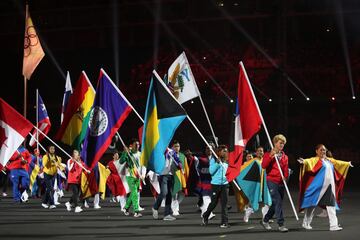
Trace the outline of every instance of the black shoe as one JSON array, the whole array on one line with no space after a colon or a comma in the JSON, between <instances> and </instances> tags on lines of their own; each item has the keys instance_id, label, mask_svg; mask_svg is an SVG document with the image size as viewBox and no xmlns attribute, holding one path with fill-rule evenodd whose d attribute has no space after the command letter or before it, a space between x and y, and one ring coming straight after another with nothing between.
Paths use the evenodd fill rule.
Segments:
<instances>
[{"instance_id":1,"label":"black shoe","mask_svg":"<svg viewBox=\"0 0 360 240\"><path fill-rule=\"evenodd\" d=\"M227 205L227 209L230 210L232 209L232 206L231 205Z\"/></svg>"},{"instance_id":2,"label":"black shoe","mask_svg":"<svg viewBox=\"0 0 360 240\"><path fill-rule=\"evenodd\" d=\"M208 218L206 217L202 217L202 225L206 226L207 224L208 226Z\"/></svg>"}]
</instances>

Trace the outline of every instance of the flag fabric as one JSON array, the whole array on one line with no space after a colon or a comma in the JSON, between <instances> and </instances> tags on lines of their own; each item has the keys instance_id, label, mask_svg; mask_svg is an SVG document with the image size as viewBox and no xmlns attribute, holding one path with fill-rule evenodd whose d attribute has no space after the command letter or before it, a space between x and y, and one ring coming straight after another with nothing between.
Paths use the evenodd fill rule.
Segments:
<instances>
[{"instance_id":1,"label":"flag fabric","mask_svg":"<svg viewBox=\"0 0 360 240\"><path fill-rule=\"evenodd\" d=\"M174 96L180 104L184 103L190 100L199 96L200 94L193 75L187 58L185 52L182 52L178 58L174 61L168 70L167 79L165 79L166 83L168 87L171 91Z\"/></svg>"},{"instance_id":2,"label":"flag fabric","mask_svg":"<svg viewBox=\"0 0 360 240\"><path fill-rule=\"evenodd\" d=\"M89 125L84 142L83 148L81 152L82 158L91 169L97 163L110 144L112 139L120 127L131 111L132 109L128 101L122 93L112 81L103 69L101 69L96 92L93 108L90 115Z\"/></svg>"},{"instance_id":3,"label":"flag fabric","mask_svg":"<svg viewBox=\"0 0 360 240\"><path fill-rule=\"evenodd\" d=\"M327 160L322 160L318 157L311 157L313 158L304 159L304 162L301 167L299 176L300 178L299 205L299 209L301 210L305 208L319 206L333 206L339 209L343 188L350 164L349 162L337 160L329 157Z\"/></svg>"},{"instance_id":4,"label":"flag fabric","mask_svg":"<svg viewBox=\"0 0 360 240\"><path fill-rule=\"evenodd\" d=\"M39 38L37 34L31 18L28 9L28 5L26 5L25 29L24 44L23 70L23 75L27 78L25 79L30 79L31 76L37 66L45 55L45 54L42 48Z\"/></svg>"},{"instance_id":5,"label":"flag fabric","mask_svg":"<svg viewBox=\"0 0 360 240\"><path fill-rule=\"evenodd\" d=\"M73 92L70 76L69 71L67 71L67 75L66 79L64 95L63 94L63 99L61 113L61 122L62 124L63 120L66 108L70 97Z\"/></svg>"},{"instance_id":6,"label":"flag fabric","mask_svg":"<svg viewBox=\"0 0 360 240\"><path fill-rule=\"evenodd\" d=\"M0 97L0 170L5 166L11 157L17 150L17 149L31 130L33 125L19 113L9 105Z\"/></svg>"},{"instance_id":7,"label":"flag fabric","mask_svg":"<svg viewBox=\"0 0 360 240\"><path fill-rule=\"evenodd\" d=\"M72 95L70 96L67 107L66 107L63 121L55 137L55 139L59 140L64 143L76 149L80 149L84 139L88 126L90 115L90 111L94 102L95 95L95 91L88 78L85 72L83 70L76 85Z\"/></svg>"},{"instance_id":8,"label":"flag fabric","mask_svg":"<svg viewBox=\"0 0 360 240\"><path fill-rule=\"evenodd\" d=\"M51 123L44 103L39 93L38 96L37 110L38 118L38 126L39 130L43 132L46 136L48 132L49 132L51 127ZM29 145L32 147L36 147L36 143L35 139L37 130L35 128L32 133L33 136L31 137ZM38 138L39 143L43 138L44 140L44 135L39 133Z\"/></svg>"},{"instance_id":9,"label":"flag fabric","mask_svg":"<svg viewBox=\"0 0 360 240\"><path fill-rule=\"evenodd\" d=\"M146 107L144 124L142 138L141 165L146 166L148 170L151 170L158 174L161 174L165 166L165 152L177 128L186 116L186 112L171 94L164 83L158 76L154 69L151 82L150 83Z\"/></svg>"},{"instance_id":10,"label":"flag fabric","mask_svg":"<svg viewBox=\"0 0 360 240\"><path fill-rule=\"evenodd\" d=\"M253 160L248 161L241 166L240 174L235 179L240 188L242 192L239 197L247 198L243 200L237 199L238 205L239 210L244 210L245 204L250 204L254 211L257 211L259 208L259 202L269 206L271 205L271 196L267 184L265 171L262 169L260 160L255 159L251 159Z\"/></svg>"},{"instance_id":11,"label":"flag fabric","mask_svg":"<svg viewBox=\"0 0 360 240\"><path fill-rule=\"evenodd\" d=\"M240 69L238 85L238 95L236 105L236 115L232 132L231 130L232 139L230 140L229 155L229 166L227 171L226 176L229 182L233 180L239 175L243 157L242 156L243 151L245 148L248 141L260 130L262 122L260 112L259 112L255 98L243 64L240 61Z\"/></svg>"},{"instance_id":12,"label":"flag fabric","mask_svg":"<svg viewBox=\"0 0 360 240\"><path fill-rule=\"evenodd\" d=\"M122 164L118 161L113 160L108 163L108 169L109 169L111 173L109 177L107 179L107 185L109 188L113 196L126 196L130 191L126 178L126 170L125 172L126 167L126 163Z\"/></svg>"},{"instance_id":13,"label":"flag fabric","mask_svg":"<svg viewBox=\"0 0 360 240\"><path fill-rule=\"evenodd\" d=\"M95 194L100 193L101 193L101 198L103 199L105 198L106 188L106 183L107 179L111 173L110 170L105 167L105 166L98 162L93 168L91 172L89 173L82 171L81 180L81 186L82 198L85 199L95 195Z\"/></svg>"}]
</instances>

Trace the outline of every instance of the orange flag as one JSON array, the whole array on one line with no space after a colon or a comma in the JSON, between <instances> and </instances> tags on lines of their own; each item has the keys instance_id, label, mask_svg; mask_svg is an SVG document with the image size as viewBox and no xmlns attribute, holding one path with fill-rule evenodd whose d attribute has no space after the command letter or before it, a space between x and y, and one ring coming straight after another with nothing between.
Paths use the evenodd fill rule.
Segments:
<instances>
[{"instance_id":1,"label":"orange flag","mask_svg":"<svg viewBox=\"0 0 360 240\"><path fill-rule=\"evenodd\" d=\"M23 70L23 75L27 78L25 79L30 79L31 76L33 72L42 59L45 55L45 54L40 43L39 37L37 35L31 18L28 9L28 5L26 5L26 13L25 26L24 47Z\"/></svg>"}]
</instances>

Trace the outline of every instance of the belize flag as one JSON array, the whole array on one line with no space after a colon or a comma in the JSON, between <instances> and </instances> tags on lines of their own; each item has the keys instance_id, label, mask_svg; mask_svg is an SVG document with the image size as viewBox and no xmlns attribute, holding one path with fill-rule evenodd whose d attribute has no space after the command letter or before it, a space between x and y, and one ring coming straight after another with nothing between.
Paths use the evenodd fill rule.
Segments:
<instances>
[{"instance_id":1,"label":"belize flag","mask_svg":"<svg viewBox=\"0 0 360 240\"><path fill-rule=\"evenodd\" d=\"M47 134L49 132L51 125L51 123L44 103L40 95L37 91L38 97L37 109L38 113L38 128L45 134ZM30 141L29 145L32 147L36 146L36 142L34 138L35 137L36 137L36 128L32 133L32 134L34 137L31 138ZM44 137L44 135L39 133L38 138L39 143Z\"/></svg>"},{"instance_id":2,"label":"belize flag","mask_svg":"<svg viewBox=\"0 0 360 240\"><path fill-rule=\"evenodd\" d=\"M113 137L124 121L132 110L131 105L122 93L116 86L105 72L102 68L101 68L98 82L94 103L90 113L89 126L87 130L81 154L82 158L86 164L88 166L92 169L102 156L110 144Z\"/></svg>"}]
</instances>

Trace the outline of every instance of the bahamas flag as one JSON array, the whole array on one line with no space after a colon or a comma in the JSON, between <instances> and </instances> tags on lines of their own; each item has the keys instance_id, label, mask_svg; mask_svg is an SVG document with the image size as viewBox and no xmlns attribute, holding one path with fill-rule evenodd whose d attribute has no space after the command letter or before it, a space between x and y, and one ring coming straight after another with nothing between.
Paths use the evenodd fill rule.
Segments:
<instances>
[{"instance_id":1,"label":"bahamas flag","mask_svg":"<svg viewBox=\"0 0 360 240\"><path fill-rule=\"evenodd\" d=\"M266 205L270 206L272 202L271 201L271 196L269 190L267 186L266 177L266 172L262 169L260 160L255 159L251 159L253 160L248 161L243 164L241 168L240 173L235 180L241 189L241 193L237 194L236 195L239 210L243 210L246 204L250 204L254 211L257 211L259 208L259 203L263 203Z\"/></svg>"},{"instance_id":2,"label":"bahamas flag","mask_svg":"<svg viewBox=\"0 0 360 240\"><path fill-rule=\"evenodd\" d=\"M90 114L89 125L84 142L81 154L82 158L87 165L92 169L100 159L110 144L112 139L124 121L132 110L128 101L122 93L112 81L103 69L101 68L98 82L94 104Z\"/></svg>"},{"instance_id":3,"label":"bahamas flag","mask_svg":"<svg viewBox=\"0 0 360 240\"><path fill-rule=\"evenodd\" d=\"M151 170L158 174L162 173L165 166L165 151L169 144L177 128L186 116L186 112L176 100L170 92L154 69L151 82L150 83L146 107L142 139L141 165L146 166L148 170Z\"/></svg>"},{"instance_id":4,"label":"bahamas flag","mask_svg":"<svg viewBox=\"0 0 360 240\"><path fill-rule=\"evenodd\" d=\"M300 204L299 209L301 210L305 208L317 206L334 206L338 209L339 207L343 188L350 164L349 162L337 160L329 157L327 160L322 160L318 157L314 157L312 158L305 159L300 169L300 183L299 202Z\"/></svg>"},{"instance_id":5,"label":"bahamas flag","mask_svg":"<svg viewBox=\"0 0 360 240\"><path fill-rule=\"evenodd\" d=\"M84 70L81 74L79 79L72 94L69 99L67 106L65 110L64 117L61 125L56 135L55 139L59 140L64 143L76 149L80 149L80 148L85 136L90 116L90 111L94 102L95 95L95 91L88 78Z\"/></svg>"}]
</instances>

